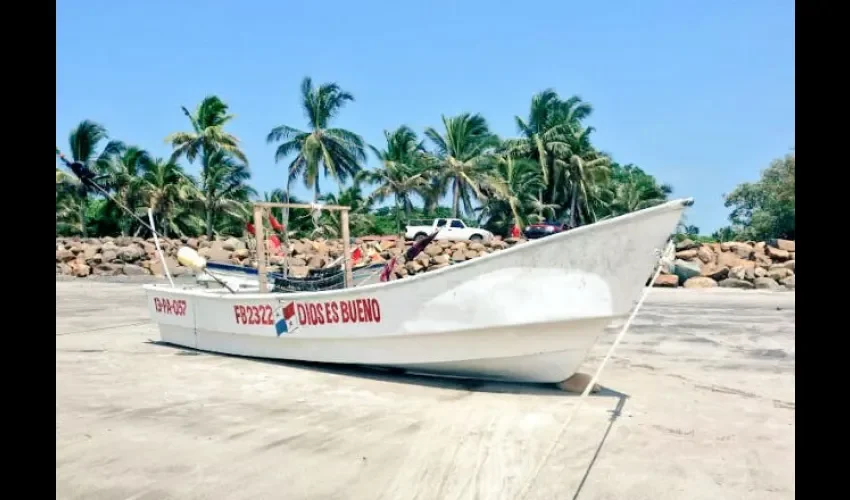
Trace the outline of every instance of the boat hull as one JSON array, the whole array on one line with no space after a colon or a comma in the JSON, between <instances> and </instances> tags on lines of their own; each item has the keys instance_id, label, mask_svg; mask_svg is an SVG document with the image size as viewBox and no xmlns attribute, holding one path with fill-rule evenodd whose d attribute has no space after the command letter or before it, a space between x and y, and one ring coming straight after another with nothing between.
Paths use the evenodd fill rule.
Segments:
<instances>
[{"instance_id":1,"label":"boat hull","mask_svg":"<svg viewBox=\"0 0 850 500\"><path fill-rule=\"evenodd\" d=\"M151 285L145 286L152 316L159 323L162 341L206 351L254 357L392 367L424 373L527 382L559 382L574 374L598 338L614 318L626 316L638 299L662 249L679 220L688 200L678 201L526 243L473 260L396 281L348 289L306 293L242 293Z\"/></svg>"},{"instance_id":2,"label":"boat hull","mask_svg":"<svg viewBox=\"0 0 850 500\"><path fill-rule=\"evenodd\" d=\"M348 338L302 339L293 338L285 339L263 336L238 335L227 329L209 325L205 328L194 329L190 326L160 325L162 342L211 352L257 358L306 361L324 363L351 364L402 369L406 371L449 376L528 382L560 382L574 373L612 318L601 317L571 321L427 334Z\"/></svg>"}]
</instances>

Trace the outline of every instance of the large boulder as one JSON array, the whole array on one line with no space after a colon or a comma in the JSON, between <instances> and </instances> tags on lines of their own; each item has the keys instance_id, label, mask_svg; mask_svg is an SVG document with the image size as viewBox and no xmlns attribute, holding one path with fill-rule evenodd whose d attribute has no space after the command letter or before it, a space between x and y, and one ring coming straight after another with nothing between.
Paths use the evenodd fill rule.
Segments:
<instances>
[{"instance_id":1,"label":"large boulder","mask_svg":"<svg viewBox=\"0 0 850 500\"><path fill-rule=\"evenodd\" d=\"M689 260L693 259L697 257L699 252L698 249L693 248L691 249L677 251L675 255L676 259Z\"/></svg>"},{"instance_id":2,"label":"large boulder","mask_svg":"<svg viewBox=\"0 0 850 500\"><path fill-rule=\"evenodd\" d=\"M140 266L133 264L125 264L122 268L123 274L129 276L135 276L146 275L148 274L148 270Z\"/></svg>"},{"instance_id":3,"label":"large boulder","mask_svg":"<svg viewBox=\"0 0 850 500\"><path fill-rule=\"evenodd\" d=\"M69 250L64 249L56 251L56 262L67 262L75 259L75 254Z\"/></svg>"},{"instance_id":4,"label":"large boulder","mask_svg":"<svg viewBox=\"0 0 850 500\"><path fill-rule=\"evenodd\" d=\"M754 285L756 289L777 290L781 288L779 284L773 279L768 277L759 277L754 280Z\"/></svg>"},{"instance_id":5,"label":"large boulder","mask_svg":"<svg viewBox=\"0 0 850 500\"><path fill-rule=\"evenodd\" d=\"M745 280L734 278L727 278L727 279L720 281L719 284L720 287L728 288L747 289L753 289L754 287L753 283Z\"/></svg>"},{"instance_id":6,"label":"large boulder","mask_svg":"<svg viewBox=\"0 0 850 500\"><path fill-rule=\"evenodd\" d=\"M793 274L793 272L787 268L778 264L777 266L772 266L768 271L768 276L774 280L779 281Z\"/></svg>"},{"instance_id":7,"label":"large boulder","mask_svg":"<svg viewBox=\"0 0 850 500\"><path fill-rule=\"evenodd\" d=\"M718 286L716 281L708 277L700 276L696 276L689 279L684 283L683 287L691 289L698 288L696 289L713 288Z\"/></svg>"},{"instance_id":8,"label":"large boulder","mask_svg":"<svg viewBox=\"0 0 850 500\"><path fill-rule=\"evenodd\" d=\"M165 276L164 266L162 262L158 259L155 260L150 263L150 270L153 275L160 276ZM170 273L174 275L176 268L180 265L175 258L169 257L165 257L165 263L168 267Z\"/></svg>"},{"instance_id":9,"label":"large boulder","mask_svg":"<svg viewBox=\"0 0 850 500\"><path fill-rule=\"evenodd\" d=\"M679 259L674 260L674 274L678 277L680 282L684 282L693 277L700 275L701 271L699 264Z\"/></svg>"},{"instance_id":10,"label":"large boulder","mask_svg":"<svg viewBox=\"0 0 850 500\"><path fill-rule=\"evenodd\" d=\"M111 263L102 263L94 268L91 272L95 275L102 276L114 276L122 274L122 265L115 264Z\"/></svg>"},{"instance_id":11,"label":"large boulder","mask_svg":"<svg viewBox=\"0 0 850 500\"><path fill-rule=\"evenodd\" d=\"M767 255L771 257L774 261L778 260L783 261L789 259L790 256L788 251L769 246L767 246L766 251Z\"/></svg>"},{"instance_id":12,"label":"large boulder","mask_svg":"<svg viewBox=\"0 0 850 500\"><path fill-rule=\"evenodd\" d=\"M726 266L716 265L707 265L702 268L701 273L702 276L710 278L716 281L722 280L727 278L730 272L730 268Z\"/></svg>"},{"instance_id":13,"label":"large boulder","mask_svg":"<svg viewBox=\"0 0 850 500\"><path fill-rule=\"evenodd\" d=\"M750 245L746 243L739 243L734 244L732 248L733 252L740 258L745 260L749 260L753 256L754 252L754 248Z\"/></svg>"},{"instance_id":14,"label":"large boulder","mask_svg":"<svg viewBox=\"0 0 850 500\"><path fill-rule=\"evenodd\" d=\"M790 252L795 252L795 241L782 239L778 239L776 242L776 247L781 250L784 250Z\"/></svg>"},{"instance_id":15,"label":"large boulder","mask_svg":"<svg viewBox=\"0 0 850 500\"><path fill-rule=\"evenodd\" d=\"M679 278L676 274L664 275L662 274L657 276L657 277L653 283L653 286L658 287L669 287L674 288L678 286L679 282Z\"/></svg>"},{"instance_id":16,"label":"large boulder","mask_svg":"<svg viewBox=\"0 0 850 500\"><path fill-rule=\"evenodd\" d=\"M698 249L697 257L704 263L707 264L713 263L716 257L713 251L707 246L703 246Z\"/></svg>"},{"instance_id":17,"label":"large boulder","mask_svg":"<svg viewBox=\"0 0 850 500\"><path fill-rule=\"evenodd\" d=\"M117 257L123 262L130 263L136 262L146 254L142 249L135 245L120 247L117 253Z\"/></svg>"},{"instance_id":18,"label":"large boulder","mask_svg":"<svg viewBox=\"0 0 850 500\"><path fill-rule=\"evenodd\" d=\"M681 251L693 249L698 248L699 244L690 239L685 239L678 243L677 243L675 247L676 251Z\"/></svg>"}]
</instances>

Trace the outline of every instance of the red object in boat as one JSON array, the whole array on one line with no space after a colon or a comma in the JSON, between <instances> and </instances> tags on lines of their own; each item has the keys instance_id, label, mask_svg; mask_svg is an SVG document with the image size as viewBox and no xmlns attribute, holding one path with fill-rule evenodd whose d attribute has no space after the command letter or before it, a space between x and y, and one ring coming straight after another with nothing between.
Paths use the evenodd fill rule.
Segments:
<instances>
[{"instance_id":1,"label":"red object in boat","mask_svg":"<svg viewBox=\"0 0 850 500\"><path fill-rule=\"evenodd\" d=\"M279 237L276 235L271 235L268 239L269 247L271 252L276 254L280 254L282 250L281 249L281 243Z\"/></svg>"},{"instance_id":2,"label":"red object in boat","mask_svg":"<svg viewBox=\"0 0 850 500\"><path fill-rule=\"evenodd\" d=\"M360 248L361 247L356 247L352 252L351 256L352 262L352 264L356 264L362 257L362 252Z\"/></svg>"},{"instance_id":3,"label":"red object in boat","mask_svg":"<svg viewBox=\"0 0 850 500\"><path fill-rule=\"evenodd\" d=\"M283 225L279 223L275 217L271 214L269 214L269 221L273 229L278 232L282 232L285 229Z\"/></svg>"},{"instance_id":4,"label":"red object in boat","mask_svg":"<svg viewBox=\"0 0 850 500\"><path fill-rule=\"evenodd\" d=\"M396 263L397 257L393 257L387 264L382 271L380 275L380 281L385 282L389 280L391 273L394 268Z\"/></svg>"},{"instance_id":5,"label":"red object in boat","mask_svg":"<svg viewBox=\"0 0 850 500\"><path fill-rule=\"evenodd\" d=\"M516 224L512 227L511 232L511 237L515 238L519 238L521 234L520 227Z\"/></svg>"}]
</instances>

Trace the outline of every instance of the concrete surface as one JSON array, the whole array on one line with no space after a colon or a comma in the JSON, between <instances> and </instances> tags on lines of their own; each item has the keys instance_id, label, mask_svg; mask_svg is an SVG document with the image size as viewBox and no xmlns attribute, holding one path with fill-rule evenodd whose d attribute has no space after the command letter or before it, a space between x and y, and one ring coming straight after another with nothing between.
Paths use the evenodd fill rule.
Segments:
<instances>
[{"instance_id":1,"label":"concrete surface","mask_svg":"<svg viewBox=\"0 0 850 500\"><path fill-rule=\"evenodd\" d=\"M513 499L523 490L553 442L578 397L539 386L447 381L359 369L261 361L198 353L148 342L159 334L149 322L139 285L57 280L56 385L56 498L71 499ZM792 499L795 494L795 296L792 292L655 290L602 375L603 394L590 396L531 486L527 499ZM613 327L581 370L592 375L617 333Z\"/></svg>"}]
</instances>

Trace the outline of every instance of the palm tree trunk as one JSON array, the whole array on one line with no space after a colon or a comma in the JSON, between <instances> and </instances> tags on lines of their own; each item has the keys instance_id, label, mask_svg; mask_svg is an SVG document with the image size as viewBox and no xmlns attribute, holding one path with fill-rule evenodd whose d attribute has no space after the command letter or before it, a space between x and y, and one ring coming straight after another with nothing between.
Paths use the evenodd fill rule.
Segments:
<instances>
[{"instance_id":1,"label":"palm tree trunk","mask_svg":"<svg viewBox=\"0 0 850 500\"><path fill-rule=\"evenodd\" d=\"M206 204L205 208L206 214L207 236L210 241L213 237L213 229L214 215L212 207Z\"/></svg>"},{"instance_id":2,"label":"palm tree trunk","mask_svg":"<svg viewBox=\"0 0 850 500\"><path fill-rule=\"evenodd\" d=\"M572 190L570 214L570 224L572 227L576 227L578 218L577 216L578 200L578 187L574 184Z\"/></svg>"},{"instance_id":3,"label":"palm tree trunk","mask_svg":"<svg viewBox=\"0 0 850 500\"><path fill-rule=\"evenodd\" d=\"M282 210L282 217L284 228L284 241L288 243L289 223L289 217L290 209L291 208L287 207ZM290 195L291 181L288 176L287 179L285 194L285 203L290 203Z\"/></svg>"},{"instance_id":4,"label":"palm tree trunk","mask_svg":"<svg viewBox=\"0 0 850 500\"><path fill-rule=\"evenodd\" d=\"M314 185L314 193L313 204L318 203L318 199L320 195L319 174L317 173L315 178Z\"/></svg>"},{"instance_id":5,"label":"palm tree trunk","mask_svg":"<svg viewBox=\"0 0 850 500\"><path fill-rule=\"evenodd\" d=\"M399 234L401 233L400 229L401 225L401 221L398 194L395 195L395 196L396 228L396 233Z\"/></svg>"},{"instance_id":6,"label":"palm tree trunk","mask_svg":"<svg viewBox=\"0 0 850 500\"><path fill-rule=\"evenodd\" d=\"M86 217L86 202L85 204L86 199L85 194L81 199L78 208L78 212L80 220L81 228L81 235L83 238L87 238Z\"/></svg>"},{"instance_id":7,"label":"palm tree trunk","mask_svg":"<svg viewBox=\"0 0 850 500\"><path fill-rule=\"evenodd\" d=\"M458 218L459 209L460 201L460 187L458 179L454 179L453 188L453 209L452 207L453 214L453 218Z\"/></svg>"},{"instance_id":8,"label":"palm tree trunk","mask_svg":"<svg viewBox=\"0 0 850 500\"><path fill-rule=\"evenodd\" d=\"M211 189L209 175L209 159L210 153L204 145L201 157L202 175L201 173L202 185L202 189L206 198L204 205L206 224L206 233L209 240L212 240L213 236L213 213L211 203Z\"/></svg>"}]
</instances>

